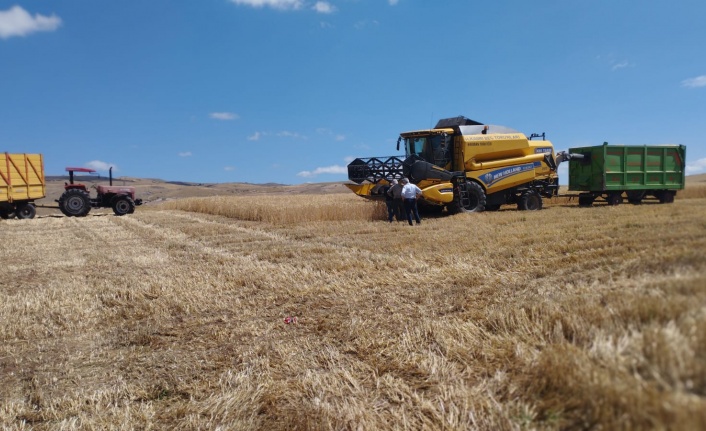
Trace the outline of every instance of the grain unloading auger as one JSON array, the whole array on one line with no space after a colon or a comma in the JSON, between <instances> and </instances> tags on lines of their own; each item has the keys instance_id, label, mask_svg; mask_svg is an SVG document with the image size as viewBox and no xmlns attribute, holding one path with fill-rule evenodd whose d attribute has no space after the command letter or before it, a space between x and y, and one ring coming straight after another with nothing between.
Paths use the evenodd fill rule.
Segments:
<instances>
[{"instance_id":1,"label":"grain unloading auger","mask_svg":"<svg viewBox=\"0 0 706 431\"><path fill-rule=\"evenodd\" d=\"M346 184L353 192L363 197L374 199L381 198L380 190L393 179L407 177L421 188L423 193L423 204L446 209L451 213L496 210L505 204L516 204L520 210L538 210L542 208L542 197L552 197L558 194L557 164L552 143L546 140L544 135L532 134L529 138L520 132L503 126L486 125L464 117L441 119L434 128L401 133L398 142L398 149L404 144L405 156L357 158L348 165L349 179L356 184Z\"/></svg>"}]
</instances>

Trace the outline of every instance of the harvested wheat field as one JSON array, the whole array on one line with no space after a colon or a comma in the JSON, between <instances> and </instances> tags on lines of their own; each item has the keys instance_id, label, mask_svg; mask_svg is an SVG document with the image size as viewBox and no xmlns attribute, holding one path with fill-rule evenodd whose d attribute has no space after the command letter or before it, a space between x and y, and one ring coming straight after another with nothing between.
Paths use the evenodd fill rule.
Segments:
<instances>
[{"instance_id":1,"label":"harvested wheat field","mask_svg":"<svg viewBox=\"0 0 706 431\"><path fill-rule=\"evenodd\" d=\"M383 222L382 208L351 194L246 197L240 196L182 199L144 208L122 218L103 213L82 218L51 217L1 221L0 270L0 421L4 429L71 430L191 429L338 430L706 429L706 197L698 190L672 204L582 208L572 203L547 204L543 211L521 212L514 210L425 218L420 226Z\"/></svg>"}]
</instances>

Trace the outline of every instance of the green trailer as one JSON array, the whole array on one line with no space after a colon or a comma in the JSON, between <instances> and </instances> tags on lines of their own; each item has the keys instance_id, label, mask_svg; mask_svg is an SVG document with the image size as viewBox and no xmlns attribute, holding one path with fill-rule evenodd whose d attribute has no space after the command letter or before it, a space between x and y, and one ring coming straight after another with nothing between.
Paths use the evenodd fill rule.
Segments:
<instances>
[{"instance_id":1,"label":"green trailer","mask_svg":"<svg viewBox=\"0 0 706 431\"><path fill-rule=\"evenodd\" d=\"M606 143L598 146L572 148L568 151L571 155L569 162L569 191L579 191L579 205L591 206L596 198L602 198L610 205L617 205L623 202L624 195L630 203L639 204L644 199L654 198L663 203L672 203L677 190L683 190L685 183L685 169L686 147L681 145L632 146L624 145L611 145Z\"/></svg>"}]
</instances>

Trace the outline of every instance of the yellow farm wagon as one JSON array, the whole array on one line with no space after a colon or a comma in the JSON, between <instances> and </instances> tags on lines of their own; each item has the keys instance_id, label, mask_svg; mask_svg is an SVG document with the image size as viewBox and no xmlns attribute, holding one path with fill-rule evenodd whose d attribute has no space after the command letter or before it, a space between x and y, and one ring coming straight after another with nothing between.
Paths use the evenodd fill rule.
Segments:
<instances>
[{"instance_id":1,"label":"yellow farm wagon","mask_svg":"<svg viewBox=\"0 0 706 431\"><path fill-rule=\"evenodd\" d=\"M22 219L34 218L36 211L34 200L44 198L46 190L43 159L41 154L11 154L6 152L0 154L0 218L5 219L16 217Z\"/></svg>"}]
</instances>

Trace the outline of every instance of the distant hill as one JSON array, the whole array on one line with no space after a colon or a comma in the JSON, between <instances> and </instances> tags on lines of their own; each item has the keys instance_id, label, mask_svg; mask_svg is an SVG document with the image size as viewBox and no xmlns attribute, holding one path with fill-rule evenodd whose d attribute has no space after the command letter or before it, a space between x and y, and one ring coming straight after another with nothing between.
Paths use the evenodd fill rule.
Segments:
<instances>
[{"instance_id":1,"label":"distant hill","mask_svg":"<svg viewBox=\"0 0 706 431\"><path fill-rule=\"evenodd\" d=\"M283 194L316 194L351 193L343 184L343 182L313 183L295 185L286 185L273 183L261 184L239 183L197 183L177 181L166 181L159 179L143 179L127 177L119 177L112 180L114 185L136 186L136 195L146 203L189 197L203 197L221 195L260 195ZM68 180L68 176L46 176L47 185L46 198L38 201L39 205L55 205L54 201L60 197L64 189L64 185ZM107 177L90 176L82 176L77 180L90 188L94 185L110 183ZM95 192L91 189L91 196L95 196Z\"/></svg>"},{"instance_id":2,"label":"distant hill","mask_svg":"<svg viewBox=\"0 0 706 431\"><path fill-rule=\"evenodd\" d=\"M706 183L706 173L702 174L692 175L686 176L686 180L687 184L700 183Z\"/></svg>"}]
</instances>

